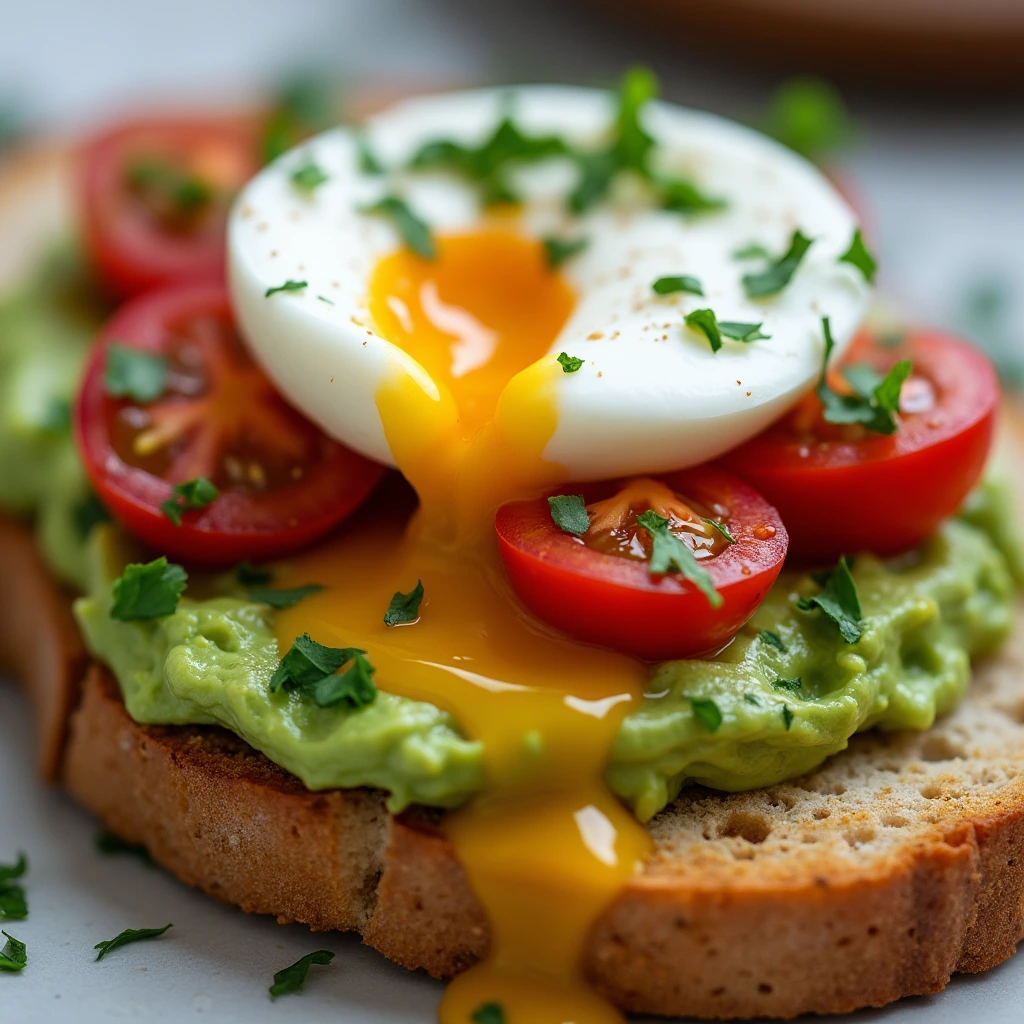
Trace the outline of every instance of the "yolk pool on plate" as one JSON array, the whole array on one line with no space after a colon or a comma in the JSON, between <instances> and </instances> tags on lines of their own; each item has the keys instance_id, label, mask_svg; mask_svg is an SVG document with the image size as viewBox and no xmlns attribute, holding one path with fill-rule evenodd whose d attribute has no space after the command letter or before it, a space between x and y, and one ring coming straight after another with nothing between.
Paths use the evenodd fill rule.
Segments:
<instances>
[{"instance_id":1,"label":"yolk pool on plate","mask_svg":"<svg viewBox=\"0 0 1024 1024\"><path fill-rule=\"evenodd\" d=\"M544 627L521 609L506 582L494 539L493 514L503 501L535 496L565 480L564 469L544 461L543 452L557 425L556 384L563 369L548 351L572 310L575 297L566 282L545 264L541 244L504 230L438 239L438 259L430 262L403 250L382 259L371 278L369 306L379 332L411 358L397 357L377 401L391 452L421 501L404 535L387 521L348 532L291 565L292 579L325 583L327 590L278 615L277 634L282 651L303 631L330 646L357 646L367 651L379 688L451 710L466 735L485 743L486 790L466 806L445 816L443 826L490 921L492 941L488 957L449 985L440 1008L442 1024L467 1024L482 1003L501 1003L507 1024L604 1024L622 1020L616 1010L589 990L581 974L581 959L592 925L647 855L650 837L602 784L604 765L620 722L643 693L646 668L630 658L575 643ZM425 594L417 623L388 628L382 618L394 592L410 590L422 579Z\"/></svg>"}]
</instances>

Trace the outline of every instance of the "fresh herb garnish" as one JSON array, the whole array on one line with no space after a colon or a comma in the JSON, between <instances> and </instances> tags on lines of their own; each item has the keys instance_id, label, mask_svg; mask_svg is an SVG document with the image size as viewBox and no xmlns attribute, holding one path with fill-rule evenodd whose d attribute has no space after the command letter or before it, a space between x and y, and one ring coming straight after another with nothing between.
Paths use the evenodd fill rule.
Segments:
<instances>
[{"instance_id":1,"label":"fresh herb garnish","mask_svg":"<svg viewBox=\"0 0 1024 1024\"><path fill-rule=\"evenodd\" d=\"M746 343L770 338L761 329L764 324L724 321L718 321L715 313L710 308L694 310L683 318L687 326L703 333L709 342L714 353L722 348L724 338Z\"/></svg>"},{"instance_id":2,"label":"fresh herb garnish","mask_svg":"<svg viewBox=\"0 0 1024 1024\"><path fill-rule=\"evenodd\" d=\"M753 259L760 259L771 260L772 256L766 247L759 243L750 243L732 253L732 258L741 261Z\"/></svg>"},{"instance_id":3,"label":"fresh herb garnish","mask_svg":"<svg viewBox=\"0 0 1024 1024\"><path fill-rule=\"evenodd\" d=\"M298 280L288 279L281 285L268 288L265 293L265 297L269 298L275 294L284 293L288 294L301 292L308 287L308 282L303 280Z\"/></svg>"},{"instance_id":4,"label":"fresh herb garnish","mask_svg":"<svg viewBox=\"0 0 1024 1024\"><path fill-rule=\"evenodd\" d=\"M799 609L806 611L818 608L837 625L844 640L848 643L855 643L860 640L862 633L862 611L857 590L845 556L839 558L837 566L830 571L820 593L811 597L798 599L796 604Z\"/></svg>"},{"instance_id":5,"label":"fresh herb garnish","mask_svg":"<svg viewBox=\"0 0 1024 1024\"><path fill-rule=\"evenodd\" d=\"M762 271L743 275L742 282L747 295L751 298L761 298L777 294L788 285L814 240L804 236L798 228L793 233L789 247L786 252Z\"/></svg>"},{"instance_id":6,"label":"fresh herb garnish","mask_svg":"<svg viewBox=\"0 0 1024 1024\"><path fill-rule=\"evenodd\" d=\"M386 626L392 626L413 623L418 620L420 607L424 593L422 581L418 580L416 585L409 593L396 592L393 596L388 608L384 613L383 620Z\"/></svg>"},{"instance_id":7,"label":"fresh herb garnish","mask_svg":"<svg viewBox=\"0 0 1024 1024\"><path fill-rule=\"evenodd\" d=\"M27 965L27 948L25 943L17 939L5 931L0 932L7 940L0 952L0 970L11 971L20 971Z\"/></svg>"},{"instance_id":8,"label":"fresh herb garnish","mask_svg":"<svg viewBox=\"0 0 1024 1024\"><path fill-rule=\"evenodd\" d=\"M206 477L199 477L173 486L171 497L162 502L160 507L165 516L176 526L181 526L183 512L207 508L219 495L219 489Z\"/></svg>"},{"instance_id":9,"label":"fresh herb garnish","mask_svg":"<svg viewBox=\"0 0 1024 1024\"><path fill-rule=\"evenodd\" d=\"M151 403L161 396L166 389L170 363L164 356L141 351L119 343L110 343L106 352L104 375L104 388L107 395L117 398L129 398L142 404Z\"/></svg>"},{"instance_id":10,"label":"fresh herb garnish","mask_svg":"<svg viewBox=\"0 0 1024 1024\"><path fill-rule=\"evenodd\" d=\"M723 722L723 716L716 702L710 698L696 697L689 697L688 699L695 715L707 729L711 733L716 732Z\"/></svg>"},{"instance_id":11,"label":"fresh herb garnish","mask_svg":"<svg viewBox=\"0 0 1024 1024\"><path fill-rule=\"evenodd\" d=\"M502 1004L495 1002L489 1002L483 1004L472 1013L470 1020L475 1024L506 1024L506 1018Z\"/></svg>"},{"instance_id":12,"label":"fresh herb garnish","mask_svg":"<svg viewBox=\"0 0 1024 1024\"><path fill-rule=\"evenodd\" d=\"M786 82L775 92L763 127L766 133L807 158L817 161L845 143L852 134L846 110L840 95L832 85L817 77L797 77Z\"/></svg>"},{"instance_id":13,"label":"fresh herb garnish","mask_svg":"<svg viewBox=\"0 0 1024 1024\"><path fill-rule=\"evenodd\" d=\"M90 491L85 497L74 505L71 510L72 519L78 538L83 541L87 540L93 529L99 524L110 521L110 514L94 494Z\"/></svg>"},{"instance_id":14,"label":"fresh herb garnish","mask_svg":"<svg viewBox=\"0 0 1024 1024\"><path fill-rule=\"evenodd\" d=\"M23 877L28 869L28 860L24 853L19 852L18 859L13 865L0 864L0 886Z\"/></svg>"},{"instance_id":15,"label":"fresh herb garnish","mask_svg":"<svg viewBox=\"0 0 1024 1024\"><path fill-rule=\"evenodd\" d=\"M584 363L584 359L569 355L565 352L561 352L557 357L557 361L562 367L564 373L573 373L579 370Z\"/></svg>"},{"instance_id":16,"label":"fresh herb garnish","mask_svg":"<svg viewBox=\"0 0 1024 1024\"><path fill-rule=\"evenodd\" d=\"M798 695L802 693L802 677L786 678L778 677L771 684L774 689L787 691Z\"/></svg>"},{"instance_id":17,"label":"fresh herb garnish","mask_svg":"<svg viewBox=\"0 0 1024 1024\"><path fill-rule=\"evenodd\" d=\"M272 570L264 566L256 566L248 561L243 561L236 566L235 573L236 579L244 586L262 586L270 583L273 577Z\"/></svg>"},{"instance_id":18,"label":"fresh herb garnish","mask_svg":"<svg viewBox=\"0 0 1024 1024\"><path fill-rule=\"evenodd\" d=\"M169 562L164 555L147 564L130 563L126 566L121 576L113 582L110 618L120 621L143 621L173 614L186 587L188 576L181 566Z\"/></svg>"},{"instance_id":19,"label":"fresh herb garnish","mask_svg":"<svg viewBox=\"0 0 1024 1024\"><path fill-rule=\"evenodd\" d=\"M839 394L830 387L827 379L829 358L834 347L829 318L825 317L822 321L825 343L825 349L822 370L816 392L823 405L823 416L827 422L839 424L861 424L867 429L886 435L894 434L898 428L897 414L902 386L913 369L909 360L899 361L883 378L868 366L858 365L844 367L843 375L856 394Z\"/></svg>"},{"instance_id":20,"label":"fresh herb garnish","mask_svg":"<svg viewBox=\"0 0 1024 1024\"><path fill-rule=\"evenodd\" d=\"M586 534L590 525L589 516L584 499L581 495L558 495L547 497L552 520L562 531L580 536Z\"/></svg>"},{"instance_id":21,"label":"fresh herb garnish","mask_svg":"<svg viewBox=\"0 0 1024 1024\"><path fill-rule=\"evenodd\" d=\"M735 544L736 540L732 535L727 526L722 522L708 518L703 518L702 521L717 532L730 544Z\"/></svg>"},{"instance_id":22,"label":"fresh herb garnish","mask_svg":"<svg viewBox=\"0 0 1024 1024\"><path fill-rule=\"evenodd\" d=\"M331 306L335 306L336 305L335 301L319 293L316 297L319 301Z\"/></svg>"},{"instance_id":23,"label":"fresh herb garnish","mask_svg":"<svg viewBox=\"0 0 1024 1024\"><path fill-rule=\"evenodd\" d=\"M758 633L758 637L767 644L774 647L782 653L786 652L787 648L782 639L777 633L769 630L762 630Z\"/></svg>"},{"instance_id":24,"label":"fresh herb garnish","mask_svg":"<svg viewBox=\"0 0 1024 1024\"><path fill-rule=\"evenodd\" d=\"M663 209L687 215L716 212L728 206L726 201L719 197L710 196L702 191L692 182L685 179L676 179L654 178L654 184L660 195L661 205Z\"/></svg>"},{"instance_id":25,"label":"fresh herb garnish","mask_svg":"<svg viewBox=\"0 0 1024 1024\"><path fill-rule=\"evenodd\" d=\"M648 570L651 575L664 575L671 572L678 572L695 584L707 598L712 607L720 607L724 600L715 588L709 573L700 566L692 550L678 537L669 530L669 520L651 509L637 516L637 524L648 532L652 539L652 547Z\"/></svg>"},{"instance_id":26,"label":"fresh herb garnish","mask_svg":"<svg viewBox=\"0 0 1024 1024\"><path fill-rule=\"evenodd\" d=\"M28 868L28 862L25 853L19 853L17 862L10 865L0 864L0 919L15 920L24 920L28 914L27 901L23 887L16 881L24 876Z\"/></svg>"},{"instance_id":27,"label":"fresh herb garnish","mask_svg":"<svg viewBox=\"0 0 1024 1024\"><path fill-rule=\"evenodd\" d=\"M162 927L156 928L126 929L110 940L104 940L96 944L93 948L99 951L95 961L100 961L110 952L125 945L140 941L156 938L163 935L171 928L172 923Z\"/></svg>"},{"instance_id":28,"label":"fresh herb garnish","mask_svg":"<svg viewBox=\"0 0 1024 1024\"><path fill-rule=\"evenodd\" d=\"M406 246L412 251L423 258L429 260L435 259L437 255L436 245L429 225L412 211L408 204L401 198L394 195L388 195L374 203L361 208L362 213L382 215L390 219Z\"/></svg>"},{"instance_id":29,"label":"fresh herb garnish","mask_svg":"<svg viewBox=\"0 0 1024 1024\"><path fill-rule=\"evenodd\" d=\"M94 842L97 851L107 856L128 855L136 857L148 866L153 866L153 861L146 847L142 845L134 844L127 842L111 832L104 830L97 834Z\"/></svg>"},{"instance_id":30,"label":"fresh herb garnish","mask_svg":"<svg viewBox=\"0 0 1024 1024\"><path fill-rule=\"evenodd\" d=\"M877 262L866 246L863 240L861 229L856 228L851 243L847 251L838 258L839 262L849 263L860 271L868 283L873 283L877 269Z\"/></svg>"},{"instance_id":31,"label":"fresh herb garnish","mask_svg":"<svg viewBox=\"0 0 1024 1024\"><path fill-rule=\"evenodd\" d=\"M47 433L60 435L69 433L71 422L71 407L69 399L62 397L55 397L51 396L44 408L40 426Z\"/></svg>"},{"instance_id":32,"label":"fresh herb garnish","mask_svg":"<svg viewBox=\"0 0 1024 1024\"><path fill-rule=\"evenodd\" d=\"M789 731L795 716L794 712L785 703L782 707L782 715L786 731Z\"/></svg>"},{"instance_id":33,"label":"fresh herb garnish","mask_svg":"<svg viewBox=\"0 0 1024 1024\"><path fill-rule=\"evenodd\" d=\"M365 651L355 648L330 648L313 641L307 633L295 639L292 646L282 659L270 682L271 693L281 689L294 690L311 699L320 707L333 707L343 704L356 708L371 704L377 695L372 679L374 669L365 656ZM349 667L340 674L336 674L346 663Z\"/></svg>"},{"instance_id":34,"label":"fresh herb garnish","mask_svg":"<svg viewBox=\"0 0 1024 1024\"><path fill-rule=\"evenodd\" d=\"M206 208L215 198L215 188L203 178L164 159L152 157L144 157L136 160L127 168L127 180L132 189L159 214L169 219L179 220L193 217Z\"/></svg>"},{"instance_id":35,"label":"fresh herb garnish","mask_svg":"<svg viewBox=\"0 0 1024 1024\"><path fill-rule=\"evenodd\" d=\"M315 161L309 160L293 171L291 175L291 180L294 186L304 192L311 193L324 183L329 180L329 176Z\"/></svg>"},{"instance_id":36,"label":"fresh herb garnish","mask_svg":"<svg viewBox=\"0 0 1024 1024\"><path fill-rule=\"evenodd\" d=\"M371 146L365 132L359 131L354 135L355 141L358 167L361 172L368 175L383 175L386 169Z\"/></svg>"},{"instance_id":37,"label":"fresh herb garnish","mask_svg":"<svg viewBox=\"0 0 1024 1024\"><path fill-rule=\"evenodd\" d=\"M747 693L743 695L746 702L759 707L763 706L760 698L755 695L750 693Z\"/></svg>"},{"instance_id":38,"label":"fresh herb garnish","mask_svg":"<svg viewBox=\"0 0 1024 1024\"><path fill-rule=\"evenodd\" d=\"M332 951L318 950L304 956L293 964L275 973L273 983L268 990L272 998L297 991L302 988L305 982L311 965L329 965L335 955Z\"/></svg>"},{"instance_id":39,"label":"fresh herb garnish","mask_svg":"<svg viewBox=\"0 0 1024 1024\"><path fill-rule=\"evenodd\" d=\"M569 259L587 248L590 240L585 237L567 240L549 236L543 239L543 246L547 265L553 269L557 268Z\"/></svg>"},{"instance_id":40,"label":"fresh herb garnish","mask_svg":"<svg viewBox=\"0 0 1024 1024\"><path fill-rule=\"evenodd\" d=\"M264 604L276 609L284 609L292 607L304 598L324 590L324 585L313 583L291 588L285 588L253 587L249 589L248 596L251 601Z\"/></svg>"},{"instance_id":41,"label":"fresh herb garnish","mask_svg":"<svg viewBox=\"0 0 1024 1024\"><path fill-rule=\"evenodd\" d=\"M263 127L261 149L264 162L269 163L311 135L329 127L337 121L335 96L337 92L335 83L320 75L301 75L284 84Z\"/></svg>"},{"instance_id":42,"label":"fresh herb garnish","mask_svg":"<svg viewBox=\"0 0 1024 1024\"><path fill-rule=\"evenodd\" d=\"M700 296L704 295L700 280L694 276L688 275L663 276L652 283L652 290L659 295L665 295L682 292Z\"/></svg>"}]
</instances>

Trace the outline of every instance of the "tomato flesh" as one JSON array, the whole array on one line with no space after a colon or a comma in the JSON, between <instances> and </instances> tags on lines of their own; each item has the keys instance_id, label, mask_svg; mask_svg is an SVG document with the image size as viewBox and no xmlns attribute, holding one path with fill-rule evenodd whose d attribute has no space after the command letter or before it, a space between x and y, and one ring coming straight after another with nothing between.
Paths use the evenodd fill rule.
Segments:
<instances>
[{"instance_id":1,"label":"tomato flesh","mask_svg":"<svg viewBox=\"0 0 1024 1024\"><path fill-rule=\"evenodd\" d=\"M498 512L495 523L500 553L515 593L538 618L575 638L652 660L695 657L716 651L728 643L766 597L783 564L787 548L787 531L775 510L746 484L717 468L701 467L648 481L574 486L565 492L582 493L591 517L591 528L582 538L563 531L554 523L547 499L506 504ZM690 546L721 597L722 604L716 608L695 584L676 573L653 577L649 571L649 534L636 526L636 516L650 509L670 520L669 530ZM736 540L733 544L702 520L706 517L722 523Z\"/></svg>"},{"instance_id":2,"label":"tomato flesh","mask_svg":"<svg viewBox=\"0 0 1024 1024\"><path fill-rule=\"evenodd\" d=\"M231 565L243 559L267 559L302 547L339 524L367 498L385 470L330 439L286 403L250 359L235 332L227 292L222 285L196 284L157 290L126 304L102 330L88 365L76 409L76 438L87 472L99 498L128 530L164 554L204 565ZM166 392L148 404L107 395L104 380L109 348L114 343L167 359ZM216 485L221 494L204 509L185 512L177 527L160 508L172 495L172 486L204 476Z\"/></svg>"},{"instance_id":3,"label":"tomato flesh","mask_svg":"<svg viewBox=\"0 0 1024 1024\"><path fill-rule=\"evenodd\" d=\"M226 215L233 194L259 167L256 122L224 118L141 120L121 125L86 142L77 156L77 188L85 250L101 281L112 294L123 298L151 287L193 280L218 280L224 273Z\"/></svg>"},{"instance_id":4,"label":"tomato flesh","mask_svg":"<svg viewBox=\"0 0 1024 1024\"><path fill-rule=\"evenodd\" d=\"M777 508L790 533L790 554L807 563L830 563L841 555L867 550L886 557L907 551L933 534L941 521L956 512L981 475L993 440L999 391L997 378L988 358L964 341L934 332L917 332L896 346L885 346L866 333L858 338L845 362L849 364L866 364L882 374L903 358L912 362L912 375L903 386L896 434L882 436L857 425L840 426L824 422L821 403L813 394L766 432L718 460L723 467L745 480Z\"/></svg>"}]
</instances>

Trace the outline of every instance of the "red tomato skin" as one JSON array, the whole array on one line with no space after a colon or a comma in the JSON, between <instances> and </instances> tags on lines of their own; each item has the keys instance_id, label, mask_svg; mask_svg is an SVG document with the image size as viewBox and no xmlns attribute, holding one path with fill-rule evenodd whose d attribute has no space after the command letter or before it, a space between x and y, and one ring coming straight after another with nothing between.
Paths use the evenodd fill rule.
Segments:
<instances>
[{"instance_id":1,"label":"red tomato skin","mask_svg":"<svg viewBox=\"0 0 1024 1024\"><path fill-rule=\"evenodd\" d=\"M789 430L785 418L758 437L722 457L718 463L754 487L777 508L790 534L790 557L803 564L829 564L841 555L869 551L884 557L908 551L932 535L943 520L957 511L982 474L993 442L999 395L998 381L989 359L968 343L940 334L921 332L887 355L888 366L900 358L911 358L915 373L929 378L936 390L938 405L934 412L902 415L900 429L893 436L871 435L862 441L809 444ZM867 360L880 351L865 336L855 344L850 361Z\"/></svg>"},{"instance_id":2,"label":"red tomato skin","mask_svg":"<svg viewBox=\"0 0 1024 1024\"><path fill-rule=\"evenodd\" d=\"M117 340L151 352L160 351L166 317L213 312L230 317L230 303L225 287L217 284L190 284L150 292L125 304L102 329L87 365L73 416L75 439L94 493L122 526L159 553L191 564L225 568L247 559L261 562L301 549L332 530L367 499L386 469L323 435L311 422L304 425L318 439L321 460L306 473L301 484L255 497L225 491L207 508L183 513L181 526L175 526L159 508L172 494L172 483L125 463L112 446L106 426L110 400L103 387L106 346Z\"/></svg>"},{"instance_id":3,"label":"red tomato skin","mask_svg":"<svg viewBox=\"0 0 1024 1024\"><path fill-rule=\"evenodd\" d=\"M139 215L125 193L125 161L140 138L166 138L181 144L198 137L213 140L236 153L247 178L258 170L256 125L241 118L195 117L141 120L122 123L84 142L76 155L76 190L82 243L91 267L110 295L123 299L148 289L172 283L219 280L224 277L226 253L225 230L204 233L201 237L176 237Z\"/></svg>"},{"instance_id":4,"label":"red tomato skin","mask_svg":"<svg viewBox=\"0 0 1024 1024\"><path fill-rule=\"evenodd\" d=\"M652 661L699 657L725 647L766 598L782 567L789 539L778 515L757 493L734 477L714 467L702 467L661 477L679 494L709 504L718 502L731 510L729 524L738 542L703 563L724 600L717 610L695 586L677 576L651 577L645 563L595 551L553 525L547 500L509 503L500 509L495 520L499 549L509 579L518 597L536 617L576 639ZM579 489L590 502L602 488L586 485ZM754 525L770 528L773 535L759 539L752 532Z\"/></svg>"}]
</instances>

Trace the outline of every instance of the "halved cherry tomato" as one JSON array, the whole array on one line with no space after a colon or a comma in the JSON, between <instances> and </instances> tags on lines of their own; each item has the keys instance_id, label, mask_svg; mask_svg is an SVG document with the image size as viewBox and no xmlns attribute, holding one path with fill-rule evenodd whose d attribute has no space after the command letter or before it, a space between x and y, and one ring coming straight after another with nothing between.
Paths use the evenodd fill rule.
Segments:
<instances>
[{"instance_id":1,"label":"halved cherry tomato","mask_svg":"<svg viewBox=\"0 0 1024 1024\"><path fill-rule=\"evenodd\" d=\"M778 510L790 533L790 553L807 562L832 563L840 554L870 551L885 556L907 551L931 535L942 520L955 512L978 480L992 444L999 391L997 378L989 359L966 342L938 333L919 331L895 347L887 347L866 333L857 339L845 363L866 364L882 374L903 358L912 361L912 374L903 386L896 434L877 434L860 425L833 425L823 420L821 401L813 394L766 432L721 458L720 463L762 493Z\"/></svg>"},{"instance_id":2,"label":"halved cherry tomato","mask_svg":"<svg viewBox=\"0 0 1024 1024\"><path fill-rule=\"evenodd\" d=\"M297 549L329 531L359 506L375 487L385 469L335 442L284 402L263 373L253 364L236 334L226 290L220 285L194 283L155 291L126 303L101 332L85 374L75 413L76 440L90 479L100 499L126 528L162 553L201 564L228 565L244 559L264 559ZM107 395L105 380L108 352L113 343L165 358L167 368L165 392L150 403ZM177 527L160 508L172 495L172 486L202 477L209 479L221 492L206 508L185 512Z\"/></svg>"},{"instance_id":3,"label":"halved cherry tomato","mask_svg":"<svg viewBox=\"0 0 1024 1024\"><path fill-rule=\"evenodd\" d=\"M654 660L692 657L712 652L726 645L764 599L781 569L787 549L787 532L775 510L748 486L718 468L702 467L654 479L640 478L626 483L570 486L562 493L582 493L590 515L590 529L581 538L556 526L547 499L506 504L497 512L496 527L499 547L510 581L521 600L538 618L578 639ZM648 571L652 537L636 520L650 509L669 520L669 530L691 548L723 601L715 608L698 586L676 573L655 577ZM721 523L734 539L734 543L705 519Z\"/></svg>"},{"instance_id":4,"label":"halved cherry tomato","mask_svg":"<svg viewBox=\"0 0 1024 1024\"><path fill-rule=\"evenodd\" d=\"M256 120L217 118L157 119L123 124L86 142L78 155L78 192L85 248L104 285L115 295L124 297L154 286L192 280L218 280L224 273L226 211L235 192L259 167L259 141Z\"/></svg>"}]
</instances>

